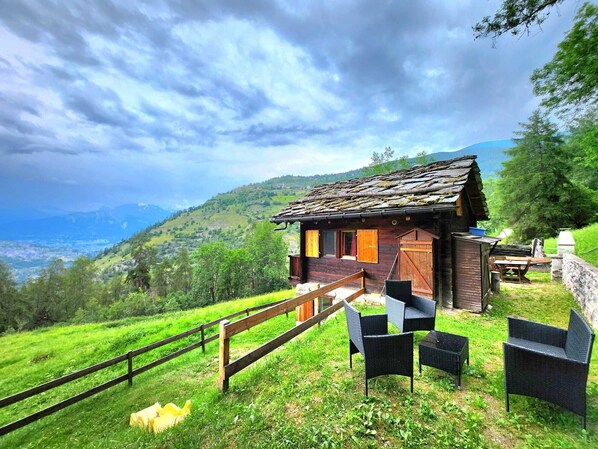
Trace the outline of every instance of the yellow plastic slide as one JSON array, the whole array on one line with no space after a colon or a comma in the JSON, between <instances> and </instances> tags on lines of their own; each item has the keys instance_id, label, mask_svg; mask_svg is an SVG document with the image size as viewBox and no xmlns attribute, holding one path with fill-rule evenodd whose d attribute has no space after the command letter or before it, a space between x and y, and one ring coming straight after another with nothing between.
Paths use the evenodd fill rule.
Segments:
<instances>
[{"instance_id":1,"label":"yellow plastic slide","mask_svg":"<svg viewBox=\"0 0 598 449\"><path fill-rule=\"evenodd\" d=\"M130 419L130 426L135 426L143 428L147 428L155 433L158 433L171 427L184 420L190 413L191 401L188 399L182 409L170 402L162 408L158 402L153 405L136 413L131 414Z\"/></svg>"}]
</instances>

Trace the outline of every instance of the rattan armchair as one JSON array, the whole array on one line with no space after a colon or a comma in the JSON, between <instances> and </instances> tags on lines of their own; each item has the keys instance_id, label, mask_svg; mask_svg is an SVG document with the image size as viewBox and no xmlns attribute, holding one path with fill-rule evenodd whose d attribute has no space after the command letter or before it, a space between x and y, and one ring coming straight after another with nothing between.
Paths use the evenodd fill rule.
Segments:
<instances>
[{"instance_id":1,"label":"rattan armchair","mask_svg":"<svg viewBox=\"0 0 598 449\"><path fill-rule=\"evenodd\" d=\"M504 355L506 411L510 410L509 395L516 394L534 397L556 404L582 417L582 426L586 428L586 388L591 354L594 338L594 333L579 313L571 309L568 330L562 329L526 320L509 317L508 322L509 337L507 342L503 343Z\"/></svg>"},{"instance_id":2,"label":"rattan armchair","mask_svg":"<svg viewBox=\"0 0 598 449\"><path fill-rule=\"evenodd\" d=\"M344 300L349 337L349 356L350 366L352 370L352 355L360 352L364 358L365 370L365 395L368 396L368 380L381 375L395 374L410 377L411 381L410 389L413 394L413 333L393 334L388 334L388 320L386 314L364 316Z\"/></svg>"},{"instance_id":3,"label":"rattan armchair","mask_svg":"<svg viewBox=\"0 0 598 449\"><path fill-rule=\"evenodd\" d=\"M389 321L399 328L400 332L405 332L419 330L432 330L435 328L436 306L436 301L412 294L412 286L411 281L386 280L386 311Z\"/></svg>"}]
</instances>

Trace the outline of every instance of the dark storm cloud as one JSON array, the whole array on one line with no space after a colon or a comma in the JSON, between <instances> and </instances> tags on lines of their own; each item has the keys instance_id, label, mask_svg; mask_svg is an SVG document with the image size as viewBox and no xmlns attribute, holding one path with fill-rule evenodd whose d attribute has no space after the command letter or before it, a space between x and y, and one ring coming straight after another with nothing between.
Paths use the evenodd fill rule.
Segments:
<instances>
[{"instance_id":1,"label":"dark storm cloud","mask_svg":"<svg viewBox=\"0 0 598 449\"><path fill-rule=\"evenodd\" d=\"M32 0L26 0L15 2L9 0L3 2L2 13L0 20L13 32L23 38L35 42L49 45L56 53L67 61L87 65L97 65L102 62L92 51L86 40L87 35L96 35L116 40L131 30L141 31L145 28L149 29L151 24L141 8L129 9L127 5L110 1L92 2L83 1L75 2Z\"/></svg>"},{"instance_id":2,"label":"dark storm cloud","mask_svg":"<svg viewBox=\"0 0 598 449\"><path fill-rule=\"evenodd\" d=\"M48 76L53 79L60 83L72 83L78 79L77 74L75 71L67 69L63 67L59 67L47 65L36 70L34 66L32 69L40 74L40 76Z\"/></svg>"},{"instance_id":3,"label":"dark storm cloud","mask_svg":"<svg viewBox=\"0 0 598 449\"><path fill-rule=\"evenodd\" d=\"M48 143L43 140L21 134L11 134L0 131L0 154L17 155L30 154L45 152L73 155L78 154L79 151L67 147L63 147Z\"/></svg>"},{"instance_id":4,"label":"dark storm cloud","mask_svg":"<svg viewBox=\"0 0 598 449\"><path fill-rule=\"evenodd\" d=\"M7 120L10 112L13 116L20 116L24 114L29 114L35 116L40 116L39 103L35 97L31 95L16 95L10 92L0 92L0 113L4 114L3 118ZM3 119L0 124L5 124Z\"/></svg>"},{"instance_id":5,"label":"dark storm cloud","mask_svg":"<svg viewBox=\"0 0 598 449\"><path fill-rule=\"evenodd\" d=\"M272 146L281 146L293 143L300 143L310 138L334 132L333 128L324 128L297 126L269 126L262 123L250 126L246 129L227 132L235 137L236 142L248 142L267 147Z\"/></svg>"},{"instance_id":6,"label":"dark storm cloud","mask_svg":"<svg viewBox=\"0 0 598 449\"><path fill-rule=\"evenodd\" d=\"M516 126L512 112L498 122L487 118L496 116L495 111L521 110L521 98L532 98L528 78L532 68L541 65L551 54L545 50L547 41L555 45L560 38L559 33L546 32L541 38L515 42L504 39L498 43L498 49L492 49L489 41L472 41L471 27L483 14L484 5L468 4L460 7L450 2L394 2L390 8L373 7L370 1L360 1L348 5L341 3L317 2L295 14L262 5L248 11L245 2L220 2L220 13L252 18L273 28L281 37L306 50L316 65L327 70L336 70L343 81L335 92L346 99L352 108L359 110L360 124L376 129L381 125L361 118L380 105L400 114L405 120L397 126L416 132L427 133L426 127L435 116L441 121L454 116L455 125L460 117L479 123L480 131L476 136L454 135L458 143L483 138L483 133L493 130L507 136ZM437 85L426 83L425 70L441 69L442 73ZM504 47L511 49L508 56L504 56Z\"/></svg>"},{"instance_id":7,"label":"dark storm cloud","mask_svg":"<svg viewBox=\"0 0 598 449\"><path fill-rule=\"evenodd\" d=\"M264 91L255 87L244 89L234 83L218 80L214 83L215 90L212 92L218 92L217 95L212 94L212 98L218 100L222 106L236 112L238 119L246 119L250 118L272 104Z\"/></svg>"},{"instance_id":8,"label":"dark storm cloud","mask_svg":"<svg viewBox=\"0 0 598 449\"><path fill-rule=\"evenodd\" d=\"M101 125L108 125L117 127L132 128L137 124L136 115L125 109L119 96L113 91L88 84L81 88L76 88L68 91L62 94L65 105L88 120Z\"/></svg>"},{"instance_id":9,"label":"dark storm cloud","mask_svg":"<svg viewBox=\"0 0 598 449\"><path fill-rule=\"evenodd\" d=\"M2 153L11 154L30 154L41 150L41 148L49 148L53 145L48 144L48 139L53 137L51 131L33 124L29 119L33 117L40 117L40 106L38 101L34 96L28 95L16 95L10 92L0 92L0 156Z\"/></svg>"},{"instance_id":10,"label":"dark storm cloud","mask_svg":"<svg viewBox=\"0 0 598 449\"><path fill-rule=\"evenodd\" d=\"M448 2L294 1L247 0L137 2L0 0L0 36L5 44L0 50L0 159L0 177L10 169L26 171L66 170L72 162L73 180L81 182L89 158L104 155L115 158L108 164L95 164L94 169L112 171L117 164L132 192L148 192L146 196L204 198L240 179L236 171L251 180L283 173L290 160L294 170L313 169L313 164L301 160L300 146L336 156L328 161L367 160L368 155L389 145L403 153L424 147L432 151L455 149L481 140L509 138L536 105L529 81L532 70L550 59L564 31L570 28L575 2L564 3L559 14L544 23L544 33L519 40L502 37L492 49L492 41L474 41L471 28L481 17L492 13L498 3L470 1ZM166 193L137 168L147 162L146 170L175 190ZM103 186L104 198L119 198L117 179L105 176L113 181ZM231 166L238 160L251 161L252 168ZM61 164L49 164L54 153ZM330 165L325 171L345 169Z\"/></svg>"}]
</instances>

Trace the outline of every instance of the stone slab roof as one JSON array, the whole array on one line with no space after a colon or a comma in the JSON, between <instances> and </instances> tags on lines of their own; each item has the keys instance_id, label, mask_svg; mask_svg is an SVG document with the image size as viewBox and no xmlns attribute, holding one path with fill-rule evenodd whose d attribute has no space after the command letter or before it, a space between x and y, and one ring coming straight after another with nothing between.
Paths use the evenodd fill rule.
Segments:
<instances>
[{"instance_id":1,"label":"stone slab roof","mask_svg":"<svg viewBox=\"0 0 598 449\"><path fill-rule=\"evenodd\" d=\"M444 209L449 210L457 208L456 203L462 191L466 190L473 212L477 219L488 219L488 212L485 197L482 191L482 183L479 168L473 155L432 163L390 173L354 179L316 186L302 198L291 202L271 219L274 223L327 219L349 218L371 216L386 216L403 213L427 212Z\"/></svg>"}]
</instances>

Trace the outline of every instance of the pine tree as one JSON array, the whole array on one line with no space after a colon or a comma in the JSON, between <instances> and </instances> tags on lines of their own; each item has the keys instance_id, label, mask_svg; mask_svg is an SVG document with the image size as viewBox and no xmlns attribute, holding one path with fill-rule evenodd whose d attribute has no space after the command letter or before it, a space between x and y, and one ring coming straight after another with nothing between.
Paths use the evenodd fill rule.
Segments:
<instances>
[{"instance_id":1,"label":"pine tree","mask_svg":"<svg viewBox=\"0 0 598 449\"><path fill-rule=\"evenodd\" d=\"M72 265L67 271L65 279L64 312L64 319L72 318L78 309L85 309L87 305L92 299L96 297L97 288L96 277L96 269L93 261L85 256L81 256L74 261Z\"/></svg>"},{"instance_id":2,"label":"pine tree","mask_svg":"<svg viewBox=\"0 0 598 449\"><path fill-rule=\"evenodd\" d=\"M522 125L523 131L517 132L521 137L515 140L517 145L506 152L512 157L504 165L498 184L501 197L502 214L513 229L516 236L523 240L528 241L535 237L552 237L561 227L580 227L588 223L593 214L593 203L587 192L572 183L568 177L570 170L569 163L562 138L555 127L548 119L546 115L537 110L533 113L528 122Z\"/></svg>"},{"instance_id":3,"label":"pine tree","mask_svg":"<svg viewBox=\"0 0 598 449\"><path fill-rule=\"evenodd\" d=\"M151 267L155 264L156 256L156 250L148 245L148 239L143 236L138 236L131 244L132 248L131 255L135 262L134 267L127 272L126 282L131 284L137 289L144 291L149 290L151 281Z\"/></svg>"},{"instance_id":4,"label":"pine tree","mask_svg":"<svg viewBox=\"0 0 598 449\"><path fill-rule=\"evenodd\" d=\"M154 294L160 297L165 297L168 295L172 281L171 280L172 263L168 259L164 259L159 263L155 265L152 269L152 279L151 277L152 290Z\"/></svg>"},{"instance_id":5,"label":"pine tree","mask_svg":"<svg viewBox=\"0 0 598 449\"><path fill-rule=\"evenodd\" d=\"M172 287L173 291L188 294L191 290L192 282L193 280L192 275L193 271L188 252L186 248L181 247L176 258L175 267L172 279Z\"/></svg>"}]
</instances>

